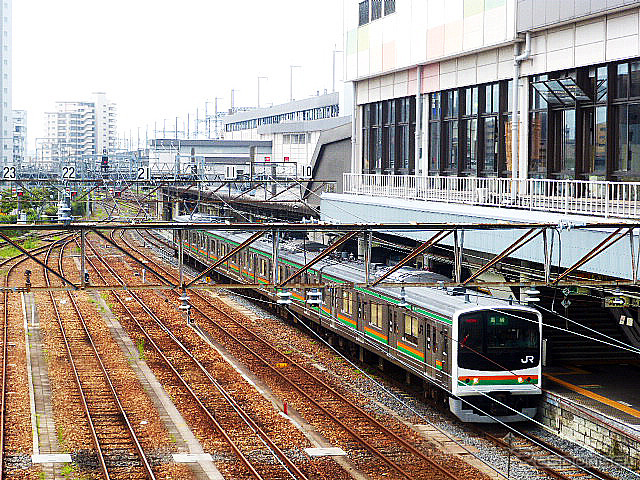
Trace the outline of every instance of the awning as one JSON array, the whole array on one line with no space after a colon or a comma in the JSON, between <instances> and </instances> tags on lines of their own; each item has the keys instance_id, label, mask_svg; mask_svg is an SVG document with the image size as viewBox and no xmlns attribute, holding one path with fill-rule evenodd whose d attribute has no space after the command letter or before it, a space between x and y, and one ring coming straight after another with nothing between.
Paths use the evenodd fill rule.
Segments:
<instances>
[{"instance_id":1,"label":"awning","mask_svg":"<svg viewBox=\"0 0 640 480\"><path fill-rule=\"evenodd\" d=\"M545 80L534 82L531 84L539 94L551 105L574 106L579 101L591 101L591 98L579 87L574 79L570 77L564 77L566 78Z\"/></svg>"}]
</instances>

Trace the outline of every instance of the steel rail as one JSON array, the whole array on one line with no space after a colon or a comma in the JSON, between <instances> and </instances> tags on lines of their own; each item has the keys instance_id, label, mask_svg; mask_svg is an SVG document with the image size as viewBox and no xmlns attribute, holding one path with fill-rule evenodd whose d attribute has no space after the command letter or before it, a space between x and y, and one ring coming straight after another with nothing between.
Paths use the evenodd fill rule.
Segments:
<instances>
[{"instance_id":1,"label":"steel rail","mask_svg":"<svg viewBox=\"0 0 640 480\"><path fill-rule=\"evenodd\" d=\"M488 439L495 444L509 451L514 457L557 480L574 480L578 477L582 480L615 480L613 477L590 466L584 466L576 467L573 463L581 463L580 460L558 448L551 445L543 440L528 433L526 435L531 437L531 441L524 436L512 438L516 441L532 444L526 448L538 449L542 454L536 455L536 450L528 451L524 450L522 446L517 446L510 442L491 433L480 427L476 427L476 431ZM542 457L548 456L551 452L552 455L559 455L563 461L563 466L564 471L546 464L542 461ZM591 474L591 478L587 477Z\"/></svg>"},{"instance_id":2,"label":"steel rail","mask_svg":"<svg viewBox=\"0 0 640 480\"><path fill-rule=\"evenodd\" d=\"M278 458L290 469L296 474L296 478L303 480L308 480L307 476L293 463L271 439L268 435L233 398L211 375L206 369L195 357L171 332L157 316L135 293L131 292L133 296L145 311L168 335L174 342L198 367L203 373L220 392L228 403L237 411L241 419L251 427L258 435L261 439L265 441L274 454ZM119 275L109 266L108 268L117 279L124 285L125 283ZM145 335L144 329L139 325Z\"/></svg>"},{"instance_id":3,"label":"steel rail","mask_svg":"<svg viewBox=\"0 0 640 480\"><path fill-rule=\"evenodd\" d=\"M85 320L75 299L71 292L66 292L80 321L89 344L99 365L106 383L128 432L134 445L135 449L139 456L146 475L150 480L155 480L155 476L148 459L138 439L137 435L121 401L115 387L100 355ZM58 323L66 343L67 338L61 316L57 316ZM63 273L63 265L62 258L64 247L60 249L60 256L58 261L59 269ZM83 397L85 394L80 385L80 392ZM70 352L70 345L67 344L67 351ZM70 356L70 362L73 363L73 359Z\"/></svg>"},{"instance_id":4,"label":"steel rail","mask_svg":"<svg viewBox=\"0 0 640 480\"><path fill-rule=\"evenodd\" d=\"M19 265L28 260L29 257L22 253L0 262L1 267L14 260L20 259L8 269L7 274L4 281L5 287L3 298L3 318L2 379L2 385L0 395L0 480L4 480L4 462L5 440L6 399L8 344L8 304L9 280L14 269ZM38 254L43 252L61 240L57 240L50 245L39 247L29 250L30 255ZM26 257L21 259L19 257ZM45 237L50 235L44 235Z\"/></svg>"},{"instance_id":5,"label":"steel rail","mask_svg":"<svg viewBox=\"0 0 640 480\"><path fill-rule=\"evenodd\" d=\"M72 372L77 386L80 393L80 397L91 435L92 440L96 449L99 464L104 476L107 480L111 478L109 474L101 447L96 428L90 413L86 398L83 392L82 387L77 368L72 356L66 334L60 323L61 316L57 306L53 293L49 292L51 303L54 309L55 314L61 327L61 332L71 367ZM51 285L47 270L44 270L44 274L47 285ZM45 262L48 263L50 255L53 249L52 245L46 255Z\"/></svg>"},{"instance_id":6,"label":"steel rail","mask_svg":"<svg viewBox=\"0 0 640 480\"><path fill-rule=\"evenodd\" d=\"M111 291L118 302L136 324L142 333L159 356L209 419L231 448L234 453L241 461L249 471L253 477L259 480L264 480L260 474L251 463L249 459L243 454L239 447L235 442L227 433L224 428L218 421L215 416L203 402L197 394L149 334L140 322L137 317L115 291ZM88 246L110 273L115 278L123 285L127 285L113 268L98 255L91 242L87 242ZM141 306L146 313L155 321L161 323L159 320L137 295L133 291L128 291ZM88 259L92 267L96 272L102 281L106 283L106 279L92 261ZM195 361L198 366L201 366L190 353L182 347L185 352ZM299 478L303 480L307 478L301 471ZM290 462L283 452L282 456Z\"/></svg>"},{"instance_id":7,"label":"steel rail","mask_svg":"<svg viewBox=\"0 0 640 480\"><path fill-rule=\"evenodd\" d=\"M210 308L214 309L265 346L272 350L289 364L297 368L323 388L330 392L340 400L351 407L361 415L371 424L377 427L386 435L394 439L412 454L421 458L445 476L454 480L459 478L452 474L405 440L393 432L364 410L350 401L325 382L314 375L293 359L279 350L268 342L258 336L245 326L223 311L199 293L194 292L196 296L206 303ZM397 472L409 479L413 479L412 475L406 472L399 466L375 447L365 440L361 435L346 424L300 387L296 382L292 381L252 348L212 320L204 311L195 305L191 307L200 314L202 318L219 329L248 352L254 356L264 365L277 376L281 378L312 403L342 428L348 432L368 450L381 459ZM142 254L147 260L155 263L157 267L170 276L174 276L169 271L165 269L148 256ZM122 236L123 241L133 250L133 246Z\"/></svg>"}]
</instances>

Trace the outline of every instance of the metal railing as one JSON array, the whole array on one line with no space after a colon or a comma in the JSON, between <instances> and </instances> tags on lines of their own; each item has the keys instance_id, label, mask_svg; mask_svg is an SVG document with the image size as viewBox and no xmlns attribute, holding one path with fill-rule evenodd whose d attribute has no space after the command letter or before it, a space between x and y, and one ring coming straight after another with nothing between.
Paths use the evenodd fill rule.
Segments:
<instances>
[{"instance_id":1,"label":"metal railing","mask_svg":"<svg viewBox=\"0 0 640 480\"><path fill-rule=\"evenodd\" d=\"M632 218L640 218L640 183L626 182L531 179L460 177L382 175L344 173L344 193L354 194L483 206L511 208L605 217Z\"/></svg>"}]
</instances>

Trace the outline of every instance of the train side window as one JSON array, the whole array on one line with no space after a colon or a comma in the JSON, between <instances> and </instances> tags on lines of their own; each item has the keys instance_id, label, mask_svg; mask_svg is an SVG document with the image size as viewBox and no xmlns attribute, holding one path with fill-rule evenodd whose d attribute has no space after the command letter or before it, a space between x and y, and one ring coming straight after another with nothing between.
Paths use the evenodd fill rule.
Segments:
<instances>
[{"instance_id":1,"label":"train side window","mask_svg":"<svg viewBox=\"0 0 640 480\"><path fill-rule=\"evenodd\" d=\"M374 303L371 303L371 313L370 324L380 329L382 328L383 324L383 305L378 304Z\"/></svg>"},{"instance_id":2,"label":"train side window","mask_svg":"<svg viewBox=\"0 0 640 480\"><path fill-rule=\"evenodd\" d=\"M426 349L428 352L431 348L431 325L429 324L427 324L426 329Z\"/></svg>"},{"instance_id":3,"label":"train side window","mask_svg":"<svg viewBox=\"0 0 640 480\"><path fill-rule=\"evenodd\" d=\"M404 319L404 335L405 339L415 344L419 343L418 342L417 338L418 336L418 328L419 323L418 318L414 316L405 314Z\"/></svg>"},{"instance_id":4,"label":"train side window","mask_svg":"<svg viewBox=\"0 0 640 480\"><path fill-rule=\"evenodd\" d=\"M352 314L352 304L353 300L352 296L352 292L351 292L347 290L342 290L342 312L347 314L350 315Z\"/></svg>"},{"instance_id":5,"label":"train side window","mask_svg":"<svg viewBox=\"0 0 640 480\"><path fill-rule=\"evenodd\" d=\"M432 332L433 336L432 337L432 346L433 352L437 352L437 335L436 326L434 326Z\"/></svg>"}]
</instances>

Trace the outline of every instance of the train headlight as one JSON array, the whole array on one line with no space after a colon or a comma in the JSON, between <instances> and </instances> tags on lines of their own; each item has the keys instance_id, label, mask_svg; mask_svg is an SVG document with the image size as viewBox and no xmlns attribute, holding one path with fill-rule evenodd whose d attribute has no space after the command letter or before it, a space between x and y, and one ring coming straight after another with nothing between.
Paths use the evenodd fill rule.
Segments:
<instances>
[{"instance_id":1,"label":"train headlight","mask_svg":"<svg viewBox=\"0 0 640 480\"><path fill-rule=\"evenodd\" d=\"M473 379L473 384L475 385L479 383L479 379L477 377Z\"/></svg>"},{"instance_id":2,"label":"train headlight","mask_svg":"<svg viewBox=\"0 0 640 480\"><path fill-rule=\"evenodd\" d=\"M522 377L518 377L518 382L519 384L523 383L523 379Z\"/></svg>"}]
</instances>

